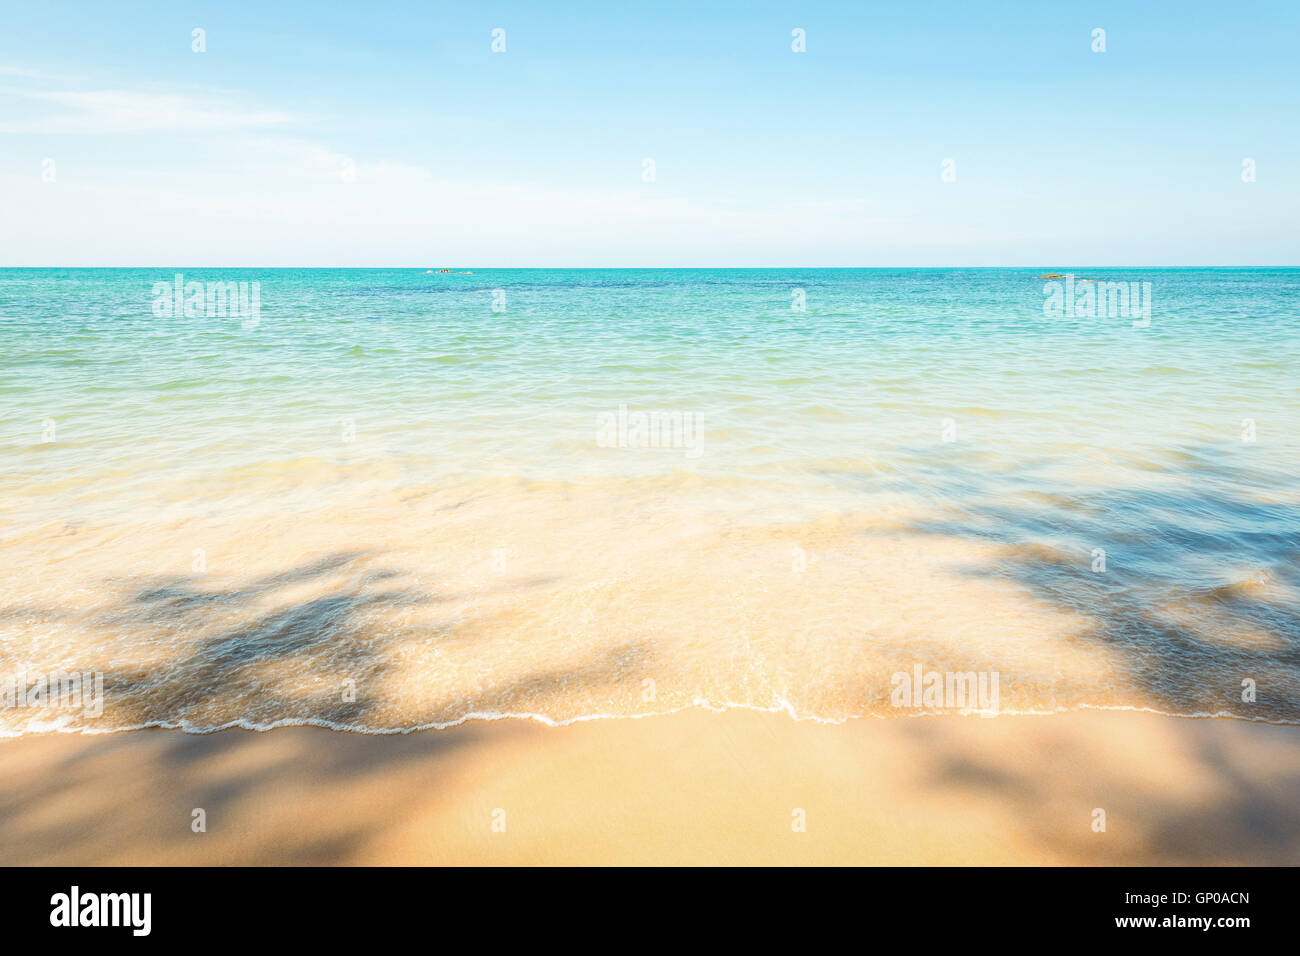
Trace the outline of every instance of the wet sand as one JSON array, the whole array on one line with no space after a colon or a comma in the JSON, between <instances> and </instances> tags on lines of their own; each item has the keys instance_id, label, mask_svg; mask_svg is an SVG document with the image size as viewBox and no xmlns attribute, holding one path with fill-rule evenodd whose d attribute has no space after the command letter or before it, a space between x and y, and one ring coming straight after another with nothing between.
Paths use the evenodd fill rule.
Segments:
<instances>
[{"instance_id":1,"label":"wet sand","mask_svg":"<svg viewBox=\"0 0 1300 956\"><path fill-rule=\"evenodd\" d=\"M375 737L308 727L193 735L163 730L98 735L48 734L0 740L0 863L6 864L1211 864L1300 864L1300 728L1230 720L1181 719L1131 712L1081 712L1066 715L865 719L832 725L796 721L781 713L689 711L666 716L589 721L555 728L523 720L472 722L453 729ZM196 807L206 813L206 833L190 829ZM1098 807L1106 812L1105 833L1092 829Z\"/></svg>"}]
</instances>

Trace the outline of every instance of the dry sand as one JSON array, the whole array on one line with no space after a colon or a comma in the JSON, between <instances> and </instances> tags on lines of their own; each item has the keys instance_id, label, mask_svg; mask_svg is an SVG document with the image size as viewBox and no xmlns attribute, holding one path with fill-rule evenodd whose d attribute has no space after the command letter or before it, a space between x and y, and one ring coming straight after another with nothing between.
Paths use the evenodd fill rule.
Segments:
<instances>
[{"instance_id":1,"label":"dry sand","mask_svg":"<svg viewBox=\"0 0 1300 956\"><path fill-rule=\"evenodd\" d=\"M0 864L1164 864L1181 863L1292 864L1300 862L1300 729L1234 721L1177 719L1130 712L1088 712L1051 716L866 719L835 725L798 722L780 713L691 711L651 718L602 720L557 727L512 719L396 736L369 736L312 728L222 732L204 736L162 730L103 735L44 735L0 740ZM193 809L206 811L206 833L191 831ZM1106 810L1106 832L1093 832L1095 808ZM796 810L803 811L807 832L795 831Z\"/></svg>"}]
</instances>

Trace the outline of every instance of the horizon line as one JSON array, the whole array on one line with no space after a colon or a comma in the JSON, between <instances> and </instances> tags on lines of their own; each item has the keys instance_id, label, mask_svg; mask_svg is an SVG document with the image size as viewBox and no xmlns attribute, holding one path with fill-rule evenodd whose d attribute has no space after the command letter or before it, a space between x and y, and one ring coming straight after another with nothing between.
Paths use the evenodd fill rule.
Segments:
<instances>
[{"instance_id":1,"label":"horizon line","mask_svg":"<svg viewBox=\"0 0 1300 956\"><path fill-rule=\"evenodd\" d=\"M401 265L367 266L345 265L207 265L199 264L177 265L0 265L0 270L59 269L63 270L132 269L182 270L188 269L335 270L372 271L408 271L448 269L453 273L460 269L489 271L498 270L527 271L705 271L728 270L744 271L777 270L877 270L881 271L914 270L991 270L1128 269L1174 270L1193 269L1245 270L1257 269L1300 269L1300 264L1265 264L1231 265L1202 264L1186 265L1116 264L1112 263L1062 266L1028 265L990 265L976 266L954 265L866 265L683 266L636 265L632 266L531 266L511 265L449 266Z\"/></svg>"}]
</instances>

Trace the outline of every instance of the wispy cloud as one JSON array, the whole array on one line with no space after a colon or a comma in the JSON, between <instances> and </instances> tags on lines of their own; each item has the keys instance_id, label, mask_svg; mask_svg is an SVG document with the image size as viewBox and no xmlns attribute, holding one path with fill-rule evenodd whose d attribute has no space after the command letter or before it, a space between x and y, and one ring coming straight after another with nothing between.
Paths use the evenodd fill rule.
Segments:
<instances>
[{"instance_id":1,"label":"wispy cloud","mask_svg":"<svg viewBox=\"0 0 1300 956\"><path fill-rule=\"evenodd\" d=\"M116 89L52 91L0 86L0 94L19 97L40 104L49 104L56 112L17 121L0 122L0 133L93 134L99 135L167 131L195 132L229 130L255 130L287 126L295 118L283 111L245 109L227 98L176 93L141 92ZM2 68L6 75L31 76L13 72L18 68Z\"/></svg>"},{"instance_id":2,"label":"wispy cloud","mask_svg":"<svg viewBox=\"0 0 1300 956\"><path fill-rule=\"evenodd\" d=\"M17 77L25 79L52 80L58 78L53 75L17 66L4 65L0 65L0 76L8 76Z\"/></svg>"}]
</instances>

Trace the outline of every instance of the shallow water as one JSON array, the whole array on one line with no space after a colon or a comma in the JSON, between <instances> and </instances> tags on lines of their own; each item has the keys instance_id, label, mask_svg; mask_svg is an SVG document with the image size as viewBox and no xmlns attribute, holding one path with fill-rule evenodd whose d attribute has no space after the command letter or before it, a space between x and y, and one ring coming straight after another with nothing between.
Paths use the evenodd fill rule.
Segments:
<instances>
[{"instance_id":1,"label":"shallow water","mask_svg":"<svg viewBox=\"0 0 1300 956\"><path fill-rule=\"evenodd\" d=\"M103 713L47 702L0 708L0 732L311 721L357 729L396 730L511 712L558 720L740 704L826 720L936 712L951 700L898 706L897 673L996 673L1000 712L1115 707L1300 721L1300 314L1300 270L1056 270L1107 281L1150 282L1150 315L1047 316L1042 270L475 270L473 275L373 270L184 270L185 282L259 282L257 317L156 315L156 283L170 288L177 270L0 270L0 554L0 674L102 673ZM649 413L663 414L664 429L649 435Z\"/></svg>"}]
</instances>

